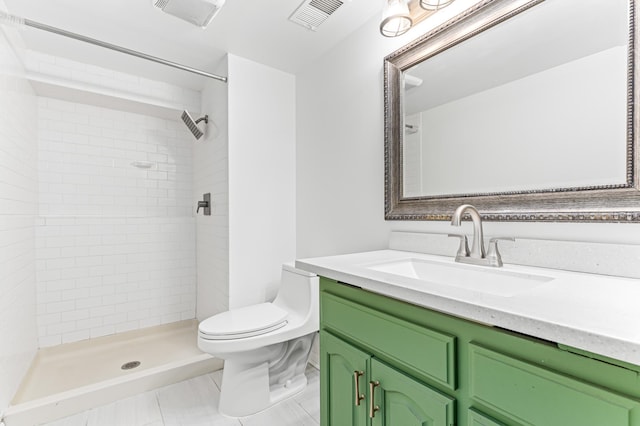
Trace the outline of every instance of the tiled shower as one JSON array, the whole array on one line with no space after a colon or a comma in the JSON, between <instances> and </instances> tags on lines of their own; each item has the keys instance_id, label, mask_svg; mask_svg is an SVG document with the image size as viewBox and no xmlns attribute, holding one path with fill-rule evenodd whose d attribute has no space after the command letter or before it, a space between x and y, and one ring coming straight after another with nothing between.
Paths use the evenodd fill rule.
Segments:
<instances>
[{"instance_id":1,"label":"tiled shower","mask_svg":"<svg viewBox=\"0 0 640 426\"><path fill-rule=\"evenodd\" d=\"M196 313L196 219L193 212L194 168L194 139L179 120L177 105L200 112L201 91L186 88L22 49L20 41L9 29L0 33L0 161L0 265L0 335L9 336L11 345L0 345L0 413L8 406L37 349L194 318Z\"/></svg>"},{"instance_id":2,"label":"tiled shower","mask_svg":"<svg viewBox=\"0 0 640 426\"><path fill-rule=\"evenodd\" d=\"M43 347L192 318L195 314L195 221L191 207L192 177L191 136L177 122L143 115L46 98L38 98L39 216L36 225L37 288L39 344ZM149 165L148 169L136 168L136 161Z\"/></svg>"}]
</instances>

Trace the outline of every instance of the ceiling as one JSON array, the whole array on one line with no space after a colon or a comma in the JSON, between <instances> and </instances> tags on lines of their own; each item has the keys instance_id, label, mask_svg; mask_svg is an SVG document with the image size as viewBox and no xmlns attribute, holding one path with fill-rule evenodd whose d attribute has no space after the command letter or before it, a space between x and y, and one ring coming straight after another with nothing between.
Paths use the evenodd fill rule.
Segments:
<instances>
[{"instance_id":1,"label":"ceiling","mask_svg":"<svg viewBox=\"0 0 640 426\"><path fill-rule=\"evenodd\" d=\"M330 49L372 17L381 13L382 0L348 0L314 32L287 20L300 4L302 0L228 0L209 26L204 30L154 8L152 0L111 0L107 1L79 0L4 0L9 12L18 16L175 62L212 72L227 52L291 73L295 73ZM202 80L182 71L176 71L169 68L32 28L25 28L21 32L27 48L83 62L197 88Z\"/></svg>"}]
</instances>

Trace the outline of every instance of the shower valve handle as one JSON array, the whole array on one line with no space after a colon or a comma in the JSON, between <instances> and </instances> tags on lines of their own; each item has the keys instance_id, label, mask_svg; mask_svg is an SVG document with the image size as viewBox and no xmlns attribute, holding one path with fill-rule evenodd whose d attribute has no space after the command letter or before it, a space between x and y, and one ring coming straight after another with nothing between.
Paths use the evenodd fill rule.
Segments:
<instances>
[{"instance_id":1,"label":"shower valve handle","mask_svg":"<svg viewBox=\"0 0 640 426\"><path fill-rule=\"evenodd\" d=\"M196 213L198 213L201 207L205 209L209 207L209 202L205 201L198 201Z\"/></svg>"},{"instance_id":2,"label":"shower valve handle","mask_svg":"<svg viewBox=\"0 0 640 426\"><path fill-rule=\"evenodd\" d=\"M203 194L203 200L197 202L197 206L196 213L197 215L202 207L204 215L211 215L211 194L209 193L205 193L207 194Z\"/></svg>"}]
</instances>

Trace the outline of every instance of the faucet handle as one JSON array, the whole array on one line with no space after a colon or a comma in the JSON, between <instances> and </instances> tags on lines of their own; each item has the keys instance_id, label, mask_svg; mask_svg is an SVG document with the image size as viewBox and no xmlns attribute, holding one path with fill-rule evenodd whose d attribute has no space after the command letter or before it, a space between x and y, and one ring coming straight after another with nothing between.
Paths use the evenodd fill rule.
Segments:
<instances>
[{"instance_id":1,"label":"faucet handle","mask_svg":"<svg viewBox=\"0 0 640 426\"><path fill-rule=\"evenodd\" d=\"M501 267L503 264L500 253L498 249L498 241L502 240L505 241L515 241L515 238L511 237L495 237L490 239L489 244L488 251L486 257L488 260L489 266Z\"/></svg>"},{"instance_id":2,"label":"faucet handle","mask_svg":"<svg viewBox=\"0 0 640 426\"><path fill-rule=\"evenodd\" d=\"M458 250L456 254L456 258L463 257L468 257L469 255L468 239L466 235L464 234L448 234L448 237L455 237L460 239L460 244Z\"/></svg>"},{"instance_id":3,"label":"faucet handle","mask_svg":"<svg viewBox=\"0 0 640 426\"><path fill-rule=\"evenodd\" d=\"M211 215L211 194L209 193L205 193L207 194L203 194L203 200L198 201L197 204L196 214L198 214L200 209L203 208L204 210L204 215Z\"/></svg>"},{"instance_id":4,"label":"faucet handle","mask_svg":"<svg viewBox=\"0 0 640 426\"><path fill-rule=\"evenodd\" d=\"M198 201L197 204L197 208L196 213L198 213L201 208L205 209L209 208L209 202L207 201Z\"/></svg>"},{"instance_id":5,"label":"faucet handle","mask_svg":"<svg viewBox=\"0 0 640 426\"><path fill-rule=\"evenodd\" d=\"M497 241L501 241L499 240L506 241L515 241L515 238L513 237L492 237L489 242L490 246L492 243L497 244Z\"/></svg>"}]
</instances>

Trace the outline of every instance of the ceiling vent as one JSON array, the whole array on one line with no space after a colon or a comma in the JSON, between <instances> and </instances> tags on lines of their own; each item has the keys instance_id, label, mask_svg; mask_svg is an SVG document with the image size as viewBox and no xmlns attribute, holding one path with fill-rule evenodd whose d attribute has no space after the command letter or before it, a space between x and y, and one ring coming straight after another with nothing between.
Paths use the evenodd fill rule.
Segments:
<instances>
[{"instance_id":1,"label":"ceiling vent","mask_svg":"<svg viewBox=\"0 0 640 426\"><path fill-rule=\"evenodd\" d=\"M152 0L155 7L169 14L203 28L207 26L219 11L224 4L226 0Z\"/></svg>"},{"instance_id":2,"label":"ceiling vent","mask_svg":"<svg viewBox=\"0 0 640 426\"><path fill-rule=\"evenodd\" d=\"M305 0L289 18L289 20L315 32L319 26L340 7L345 3L340 0Z\"/></svg>"}]
</instances>

